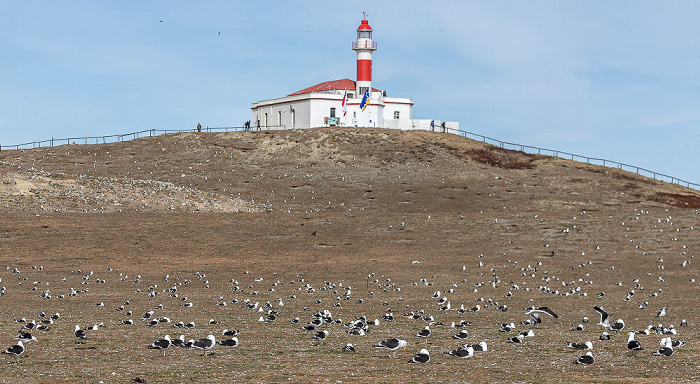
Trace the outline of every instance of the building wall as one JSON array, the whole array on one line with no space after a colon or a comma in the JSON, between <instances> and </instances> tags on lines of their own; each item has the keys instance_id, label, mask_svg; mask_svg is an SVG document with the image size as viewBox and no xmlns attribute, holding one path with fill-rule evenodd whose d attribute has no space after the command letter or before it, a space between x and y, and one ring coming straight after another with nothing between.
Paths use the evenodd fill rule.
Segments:
<instances>
[{"instance_id":1,"label":"building wall","mask_svg":"<svg viewBox=\"0 0 700 384\"><path fill-rule=\"evenodd\" d=\"M253 104L251 124L253 128L257 128L257 122L259 118L261 130L322 127L327 125L325 118L331 116L331 108L335 108L335 115L339 120L339 126L377 127L409 130L413 129L412 110L412 100L408 98L398 98L382 97L379 92L373 92L370 104L363 112L360 108L361 99L357 98L349 99L346 116L342 116L342 93L322 92L284 97L276 99L266 100ZM399 112L399 118L395 119L395 112Z\"/></svg>"}]
</instances>

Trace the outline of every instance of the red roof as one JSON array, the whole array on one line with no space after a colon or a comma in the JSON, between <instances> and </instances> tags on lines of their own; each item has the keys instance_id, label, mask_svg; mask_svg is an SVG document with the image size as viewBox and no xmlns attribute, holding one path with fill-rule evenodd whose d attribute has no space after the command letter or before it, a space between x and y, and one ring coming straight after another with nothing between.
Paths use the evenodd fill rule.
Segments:
<instances>
[{"instance_id":1,"label":"red roof","mask_svg":"<svg viewBox=\"0 0 700 384\"><path fill-rule=\"evenodd\" d=\"M292 96L316 92L320 92L334 90L345 90L354 91L356 86L355 81L348 79L342 79L336 80L323 82L307 88L300 90L287 96ZM380 91L377 89L372 87L372 91Z\"/></svg>"},{"instance_id":2,"label":"red roof","mask_svg":"<svg viewBox=\"0 0 700 384\"><path fill-rule=\"evenodd\" d=\"M361 24L358 28L358 32L360 30L367 30L372 31L372 29L369 25L367 20L362 20Z\"/></svg>"}]
</instances>

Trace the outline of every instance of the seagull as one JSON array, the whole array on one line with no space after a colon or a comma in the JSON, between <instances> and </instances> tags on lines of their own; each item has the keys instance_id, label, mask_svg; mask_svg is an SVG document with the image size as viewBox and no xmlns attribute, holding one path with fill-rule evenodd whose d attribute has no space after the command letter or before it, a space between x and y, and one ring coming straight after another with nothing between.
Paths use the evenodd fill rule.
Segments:
<instances>
[{"instance_id":1,"label":"seagull","mask_svg":"<svg viewBox=\"0 0 700 384\"><path fill-rule=\"evenodd\" d=\"M171 341L173 346L180 347L185 347L186 341L185 343L184 336L185 335L179 335L181 336L177 339L172 339Z\"/></svg>"},{"instance_id":2,"label":"seagull","mask_svg":"<svg viewBox=\"0 0 700 384\"><path fill-rule=\"evenodd\" d=\"M488 350L486 342L483 341L477 344L464 344L463 343L462 348L472 347L474 351L486 351Z\"/></svg>"},{"instance_id":3,"label":"seagull","mask_svg":"<svg viewBox=\"0 0 700 384\"><path fill-rule=\"evenodd\" d=\"M75 326L74 335L78 340L78 341L87 339L86 333L84 330L80 329L80 326L76 324Z\"/></svg>"},{"instance_id":4,"label":"seagull","mask_svg":"<svg viewBox=\"0 0 700 384\"><path fill-rule=\"evenodd\" d=\"M666 314L666 307L664 307L659 311L661 312L658 312L656 316L659 317L664 317Z\"/></svg>"},{"instance_id":5,"label":"seagull","mask_svg":"<svg viewBox=\"0 0 700 384\"><path fill-rule=\"evenodd\" d=\"M593 305L593 309L600 314L600 320L598 324L604 327L610 327L610 322L609 324L610 319L610 315L604 310L603 309Z\"/></svg>"},{"instance_id":6,"label":"seagull","mask_svg":"<svg viewBox=\"0 0 700 384\"><path fill-rule=\"evenodd\" d=\"M512 343L522 343L525 335L519 334L517 336L509 337L507 340Z\"/></svg>"},{"instance_id":7,"label":"seagull","mask_svg":"<svg viewBox=\"0 0 700 384\"><path fill-rule=\"evenodd\" d=\"M432 333L428 326L426 326L423 330L419 331L415 336L416 337L423 337L423 338L431 336Z\"/></svg>"},{"instance_id":8,"label":"seagull","mask_svg":"<svg viewBox=\"0 0 700 384\"><path fill-rule=\"evenodd\" d=\"M651 353L653 354L651 355L658 356L665 356L669 357L673 355L674 352L673 347L673 342L670 337L666 337L664 341L665 341L665 345L661 347L656 351Z\"/></svg>"},{"instance_id":9,"label":"seagull","mask_svg":"<svg viewBox=\"0 0 700 384\"><path fill-rule=\"evenodd\" d=\"M628 337L627 348L631 350L643 350L643 348L640 343L636 340L634 338L634 332L628 332Z\"/></svg>"},{"instance_id":10,"label":"seagull","mask_svg":"<svg viewBox=\"0 0 700 384\"><path fill-rule=\"evenodd\" d=\"M222 331L222 335L225 336L236 336L241 332L238 330L231 330L225 329Z\"/></svg>"},{"instance_id":11,"label":"seagull","mask_svg":"<svg viewBox=\"0 0 700 384\"><path fill-rule=\"evenodd\" d=\"M591 365L595 363L595 359L592 353L593 352L588 351L585 355L579 357L577 360L576 360L572 362L576 364Z\"/></svg>"},{"instance_id":12,"label":"seagull","mask_svg":"<svg viewBox=\"0 0 700 384\"><path fill-rule=\"evenodd\" d=\"M453 334L453 338L457 339L461 339L463 340L468 338L468 332L465 330L461 330L460 332L454 335Z\"/></svg>"},{"instance_id":13,"label":"seagull","mask_svg":"<svg viewBox=\"0 0 700 384\"><path fill-rule=\"evenodd\" d=\"M20 331L18 336L15 339L23 342L37 341L36 337L27 332Z\"/></svg>"},{"instance_id":14,"label":"seagull","mask_svg":"<svg viewBox=\"0 0 700 384\"><path fill-rule=\"evenodd\" d=\"M237 337L232 337L234 338L222 340L218 341L218 344L223 346L234 347L238 346L239 344Z\"/></svg>"},{"instance_id":15,"label":"seagull","mask_svg":"<svg viewBox=\"0 0 700 384\"><path fill-rule=\"evenodd\" d=\"M672 340L672 346L673 348L685 346L684 345L687 343L679 340ZM665 337L661 339L660 344L661 346L665 346L667 341L668 337Z\"/></svg>"},{"instance_id":16,"label":"seagull","mask_svg":"<svg viewBox=\"0 0 700 384\"><path fill-rule=\"evenodd\" d=\"M444 353L458 358L469 358L473 357L474 349L473 347L469 346L465 348L464 348L460 346L457 349L446 352L442 352Z\"/></svg>"},{"instance_id":17,"label":"seagull","mask_svg":"<svg viewBox=\"0 0 700 384\"><path fill-rule=\"evenodd\" d=\"M2 352L3 354L14 355L16 358L18 365L19 363L19 356L25 352L25 348L23 343L20 339L17 344L9 347L4 351Z\"/></svg>"},{"instance_id":18,"label":"seagull","mask_svg":"<svg viewBox=\"0 0 700 384\"><path fill-rule=\"evenodd\" d=\"M356 351L354 347L351 343L347 343L342 349L342 351L354 352Z\"/></svg>"},{"instance_id":19,"label":"seagull","mask_svg":"<svg viewBox=\"0 0 700 384\"><path fill-rule=\"evenodd\" d=\"M165 335L164 339L159 340L155 341L152 345L147 348L150 349L162 349L164 358L166 354L166 350L172 346L172 343L171 338L169 335Z\"/></svg>"},{"instance_id":20,"label":"seagull","mask_svg":"<svg viewBox=\"0 0 700 384\"><path fill-rule=\"evenodd\" d=\"M409 363L426 363L430 361L430 357L429 352L427 349L423 348L418 353L414 355L412 359L407 362Z\"/></svg>"},{"instance_id":21,"label":"seagull","mask_svg":"<svg viewBox=\"0 0 700 384\"><path fill-rule=\"evenodd\" d=\"M625 325L624 321L622 319L618 319L610 326L609 330L618 331L624 329Z\"/></svg>"},{"instance_id":22,"label":"seagull","mask_svg":"<svg viewBox=\"0 0 700 384\"><path fill-rule=\"evenodd\" d=\"M599 340L610 340L610 335L606 332L605 331L600 335Z\"/></svg>"},{"instance_id":23,"label":"seagull","mask_svg":"<svg viewBox=\"0 0 700 384\"><path fill-rule=\"evenodd\" d=\"M534 308L536 307L529 307L531 308L527 308L528 312L525 313L529 315L530 313L537 312L544 313L554 318L559 318L559 316L555 314L552 310L547 307L540 307Z\"/></svg>"},{"instance_id":24,"label":"seagull","mask_svg":"<svg viewBox=\"0 0 700 384\"><path fill-rule=\"evenodd\" d=\"M392 352L402 348L405 350L408 343L404 340L395 338L391 338L380 342L373 347L377 348L386 349Z\"/></svg>"},{"instance_id":25,"label":"seagull","mask_svg":"<svg viewBox=\"0 0 700 384\"><path fill-rule=\"evenodd\" d=\"M312 340L317 340L320 342L324 341L327 337L329 333L329 331L328 330L324 330L322 331L317 332L312 336Z\"/></svg>"},{"instance_id":26,"label":"seagull","mask_svg":"<svg viewBox=\"0 0 700 384\"><path fill-rule=\"evenodd\" d=\"M212 349L216 344L215 336L210 334L206 337L208 338L201 339L194 341L194 342L190 348L195 349L199 349L204 351L204 356L208 355L207 354L207 351Z\"/></svg>"},{"instance_id":27,"label":"seagull","mask_svg":"<svg viewBox=\"0 0 700 384\"><path fill-rule=\"evenodd\" d=\"M593 345L591 341L587 341L583 343L572 343L568 341L565 341L567 347L574 349L581 350L589 349L593 349Z\"/></svg>"}]
</instances>

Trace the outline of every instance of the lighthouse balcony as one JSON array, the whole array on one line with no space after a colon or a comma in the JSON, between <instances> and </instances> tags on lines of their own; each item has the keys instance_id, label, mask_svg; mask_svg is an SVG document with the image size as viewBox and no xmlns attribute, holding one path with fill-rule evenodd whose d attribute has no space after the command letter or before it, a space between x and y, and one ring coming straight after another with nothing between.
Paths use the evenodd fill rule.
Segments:
<instances>
[{"instance_id":1,"label":"lighthouse balcony","mask_svg":"<svg viewBox=\"0 0 700 384\"><path fill-rule=\"evenodd\" d=\"M366 49L377 50L377 42L366 40L364 41L360 41L352 42L352 48L353 50L362 49Z\"/></svg>"}]
</instances>

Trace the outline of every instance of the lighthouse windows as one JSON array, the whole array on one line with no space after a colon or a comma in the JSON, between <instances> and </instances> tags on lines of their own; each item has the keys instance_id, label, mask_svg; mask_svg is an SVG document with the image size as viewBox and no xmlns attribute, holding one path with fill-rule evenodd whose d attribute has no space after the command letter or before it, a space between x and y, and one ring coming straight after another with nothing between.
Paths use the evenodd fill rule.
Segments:
<instances>
[{"instance_id":1,"label":"lighthouse windows","mask_svg":"<svg viewBox=\"0 0 700 384\"><path fill-rule=\"evenodd\" d=\"M362 38L371 39L371 31L364 30L360 30L359 32L358 30L358 38Z\"/></svg>"}]
</instances>

